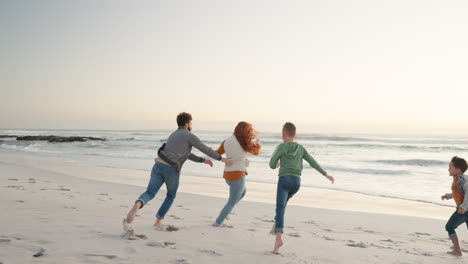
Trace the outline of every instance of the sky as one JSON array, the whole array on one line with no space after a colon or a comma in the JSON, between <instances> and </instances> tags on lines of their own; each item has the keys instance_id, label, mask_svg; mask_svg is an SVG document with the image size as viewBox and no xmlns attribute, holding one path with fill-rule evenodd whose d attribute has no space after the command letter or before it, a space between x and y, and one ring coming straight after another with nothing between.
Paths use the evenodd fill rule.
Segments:
<instances>
[{"instance_id":1,"label":"sky","mask_svg":"<svg viewBox=\"0 0 468 264\"><path fill-rule=\"evenodd\" d=\"M111 129L128 130L171 129L176 126L175 117L180 111L190 112L194 118L194 130L232 130L239 120L249 121L261 131L278 131L286 120L294 122L301 131L324 133L384 133L459 134L468 133L468 1L395 0L391 1L370 0L284 1L272 0L264 1L250 0L224 1L220 0L178 1L122 1L2 0L0 4L0 129Z\"/></svg>"}]
</instances>

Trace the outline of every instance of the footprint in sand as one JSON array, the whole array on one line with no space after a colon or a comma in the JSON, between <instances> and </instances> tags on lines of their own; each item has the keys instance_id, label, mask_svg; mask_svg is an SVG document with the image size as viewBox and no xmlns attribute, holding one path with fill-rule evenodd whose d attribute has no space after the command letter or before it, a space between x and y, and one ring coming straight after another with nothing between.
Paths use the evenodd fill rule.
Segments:
<instances>
[{"instance_id":1,"label":"footprint in sand","mask_svg":"<svg viewBox=\"0 0 468 264\"><path fill-rule=\"evenodd\" d=\"M298 238L302 236L298 233L290 233L286 235L293 237L297 237Z\"/></svg>"},{"instance_id":2,"label":"footprint in sand","mask_svg":"<svg viewBox=\"0 0 468 264\"><path fill-rule=\"evenodd\" d=\"M154 247L164 248L165 247L164 243L157 241L154 241L146 243L147 246Z\"/></svg>"},{"instance_id":3,"label":"footprint in sand","mask_svg":"<svg viewBox=\"0 0 468 264\"><path fill-rule=\"evenodd\" d=\"M178 264L187 264L191 263L187 260L183 259L177 259L173 261L173 263Z\"/></svg>"},{"instance_id":4,"label":"footprint in sand","mask_svg":"<svg viewBox=\"0 0 468 264\"><path fill-rule=\"evenodd\" d=\"M0 239L0 244L7 244L11 242L11 239L2 239L4 238Z\"/></svg>"},{"instance_id":5,"label":"footprint in sand","mask_svg":"<svg viewBox=\"0 0 468 264\"><path fill-rule=\"evenodd\" d=\"M426 233L417 232L413 234L417 235L421 235L428 236L432 236L430 235L432 234Z\"/></svg>"},{"instance_id":6,"label":"footprint in sand","mask_svg":"<svg viewBox=\"0 0 468 264\"><path fill-rule=\"evenodd\" d=\"M118 257L115 255L99 254L94 254L88 253L83 255L86 255L84 256L95 257L102 257L108 259L114 259Z\"/></svg>"},{"instance_id":7,"label":"footprint in sand","mask_svg":"<svg viewBox=\"0 0 468 264\"><path fill-rule=\"evenodd\" d=\"M379 241L386 242L396 244L402 244L405 242L399 241L395 241L391 239L387 239L385 240L381 240Z\"/></svg>"},{"instance_id":8,"label":"footprint in sand","mask_svg":"<svg viewBox=\"0 0 468 264\"><path fill-rule=\"evenodd\" d=\"M178 231L179 229L178 227L171 225L169 225L164 229L169 232Z\"/></svg>"},{"instance_id":9,"label":"footprint in sand","mask_svg":"<svg viewBox=\"0 0 468 264\"><path fill-rule=\"evenodd\" d=\"M410 236L414 236L418 237L423 236L430 236L432 235L428 233L416 232L408 235Z\"/></svg>"},{"instance_id":10,"label":"footprint in sand","mask_svg":"<svg viewBox=\"0 0 468 264\"><path fill-rule=\"evenodd\" d=\"M220 225L218 225L212 224L213 227L219 227L230 228L234 228L234 226L229 224L223 223Z\"/></svg>"},{"instance_id":11,"label":"footprint in sand","mask_svg":"<svg viewBox=\"0 0 468 264\"><path fill-rule=\"evenodd\" d=\"M331 241L335 241L335 239L325 236L323 236L321 237L325 240Z\"/></svg>"},{"instance_id":12,"label":"footprint in sand","mask_svg":"<svg viewBox=\"0 0 468 264\"><path fill-rule=\"evenodd\" d=\"M33 257L40 257L44 255L45 251L43 248L40 248L38 252L33 255Z\"/></svg>"},{"instance_id":13,"label":"footprint in sand","mask_svg":"<svg viewBox=\"0 0 468 264\"><path fill-rule=\"evenodd\" d=\"M441 242L445 242L449 239L437 238L431 238L431 240Z\"/></svg>"},{"instance_id":14,"label":"footprint in sand","mask_svg":"<svg viewBox=\"0 0 468 264\"><path fill-rule=\"evenodd\" d=\"M18 179L14 178L8 178L9 181L18 181Z\"/></svg>"},{"instance_id":15,"label":"footprint in sand","mask_svg":"<svg viewBox=\"0 0 468 264\"><path fill-rule=\"evenodd\" d=\"M23 238L19 236L12 236L10 237L2 235L1 237L0 235L0 238L9 240L11 241L12 239L17 240L23 240Z\"/></svg>"},{"instance_id":16,"label":"footprint in sand","mask_svg":"<svg viewBox=\"0 0 468 264\"><path fill-rule=\"evenodd\" d=\"M202 250L198 250L202 253L213 256L222 256L222 254L217 252L213 250L209 250L203 249Z\"/></svg>"},{"instance_id":17,"label":"footprint in sand","mask_svg":"<svg viewBox=\"0 0 468 264\"><path fill-rule=\"evenodd\" d=\"M315 226L319 226L318 225L315 221L312 220L301 222L307 224L311 224Z\"/></svg>"},{"instance_id":18,"label":"footprint in sand","mask_svg":"<svg viewBox=\"0 0 468 264\"><path fill-rule=\"evenodd\" d=\"M145 244L148 246L153 247L158 247L162 248L169 247L172 249L176 249L175 248L176 243L174 242L170 242L166 241L164 242L156 241L152 241Z\"/></svg>"},{"instance_id":19,"label":"footprint in sand","mask_svg":"<svg viewBox=\"0 0 468 264\"><path fill-rule=\"evenodd\" d=\"M168 216L176 220L184 220L179 217L174 215L170 215Z\"/></svg>"},{"instance_id":20,"label":"footprint in sand","mask_svg":"<svg viewBox=\"0 0 468 264\"><path fill-rule=\"evenodd\" d=\"M357 242L352 242L345 245L352 247L365 248L369 247L368 245L363 242L355 243Z\"/></svg>"}]
</instances>

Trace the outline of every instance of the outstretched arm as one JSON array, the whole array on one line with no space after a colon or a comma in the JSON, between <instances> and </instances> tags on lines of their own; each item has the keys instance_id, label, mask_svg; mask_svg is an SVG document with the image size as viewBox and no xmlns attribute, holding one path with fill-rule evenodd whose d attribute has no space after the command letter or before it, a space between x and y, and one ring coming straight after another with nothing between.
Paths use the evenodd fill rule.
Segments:
<instances>
[{"instance_id":1,"label":"outstretched arm","mask_svg":"<svg viewBox=\"0 0 468 264\"><path fill-rule=\"evenodd\" d=\"M305 148L303 154L304 152L303 159L304 159L308 162L311 167L315 169L329 180L333 183L334 183L334 177L327 174L327 172L323 170L320 166L315 160L307 151Z\"/></svg>"},{"instance_id":2,"label":"outstretched arm","mask_svg":"<svg viewBox=\"0 0 468 264\"><path fill-rule=\"evenodd\" d=\"M222 160L222 159L221 155L217 153L209 147L202 143L200 139L196 136L192 134L191 133L190 143L191 145L199 150L203 153L214 159L218 160Z\"/></svg>"},{"instance_id":3,"label":"outstretched arm","mask_svg":"<svg viewBox=\"0 0 468 264\"><path fill-rule=\"evenodd\" d=\"M189 159L192 161L202 163L208 164L211 167L213 167L213 165L212 161L198 156L192 153L191 152L188 158Z\"/></svg>"},{"instance_id":4,"label":"outstretched arm","mask_svg":"<svg viewBox=\"0 0 468 264\"><path fill-rule=\"evenodd\" d=\"M451 193L446 193L446 194L441 196L441 199L444 200L448 200L453 198L453 194Z\"/></svg>"},{"instance_id":5,"label":"outstretched arm","mask_svg":"<svg viewBox=\"0 0 468 264\"><path fill-rule=\"evenodd\" d=\"M315 169L324 176L328 175L327 174L326 171L323 170L320 166L315 160L307 151L308 150L304 149L303 153L303 159L304 159L308 162L311 167Z\"/></svg>"}]
</instances>

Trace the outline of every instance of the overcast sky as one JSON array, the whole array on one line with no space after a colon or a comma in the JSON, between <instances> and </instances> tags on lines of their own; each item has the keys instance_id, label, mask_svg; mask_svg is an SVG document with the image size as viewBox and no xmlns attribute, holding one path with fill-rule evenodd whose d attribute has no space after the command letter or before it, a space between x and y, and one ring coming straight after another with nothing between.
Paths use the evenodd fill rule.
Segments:
<instances>
[{"instance_id":1,"label":"overcast sky","mask_svg":"<svg viewBox=\"0 0 468 264\"><path fill-rule=\"evenodd\" d=\"M468 133L468 1L391 0L261 1L223 1L219 0L201 1L88 1L13 0L0 2L0 128L101 129L172 129L175 125L175 116L183 110L193 114L195 127L199 129L231 130L239 120L249 121L262 130L277 131L285 121L295 122L303 131L331 133L348 132L375 133Z\"/></svg>"}]
</instances>

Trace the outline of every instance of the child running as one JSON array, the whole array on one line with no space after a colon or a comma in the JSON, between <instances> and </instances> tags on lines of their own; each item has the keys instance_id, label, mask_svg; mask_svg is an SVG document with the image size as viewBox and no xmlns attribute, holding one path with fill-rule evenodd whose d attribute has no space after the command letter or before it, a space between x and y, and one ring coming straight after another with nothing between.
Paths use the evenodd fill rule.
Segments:
<instances>
[{"instance_id":1,"label":"child running","mask_svg":"<svg viewBox=\"0 0 468 264\"><path fill-rule=\"evenodd\" d=\"M282 137L283 141L275 150L269 164L270 168L275 169L280 165L279 176L277 187L276 210L275 223L272 228L271 233L276 236L275 244L272 253L279 254L279 249L283 244L282 235L283 233L285 209L288 201L300 188L301 173L303 168L302 164L303 160L307 161L311 167L315 169L323 175L333 183L334 183L334 178L326 173L310 155L303 146L294 141L296 137L296 126L292 123L288 122L284 124L282 131Z\"/></svg>"},{"instance_id":2,"label":"child running","mask_svg":"<svg viewBox=\"0 0 468 264\"><path fill-rule=\"evenodd\" d=\"M457 256L462 256L461 248L460 247L458 238L456 234L455 229L460 225L468 221L468 195L466 194L468 191L468 184L467 177L463 174L467 169L467 162L462 158L456 156L450 161L448 171L449 175L453 177L453 181L451 187L452 193L447 193L441 197L443 201L444 200L452 199L453 198L456 204L457 208L448 221L445 227L448 234L454 245L454 250L446 253Z\"/></svg>"},{"instance_id":3,"label":"child running","mask_svg":"<svg viewBox=\"0 0 468 264\"><path fill-rule=\"evenodd\" d=\"M231 161L230 165L226 164L223 176L226 182L229 186L229 198L226 204L219 214L213 226L219 226L223 225L223 221L227 218L229 214L237 203L246 195L245 179L245 175L247 175L247 168L249 164L249 161L246 157L248 153L259 155L261 147L257 138L254 143L257 134L250 123L248 123L243 121L238 123L232 136L231 136L221 143L220 147L215 151L220 155L226 153L226 158Z\"/></svg>"}]
</instances>

